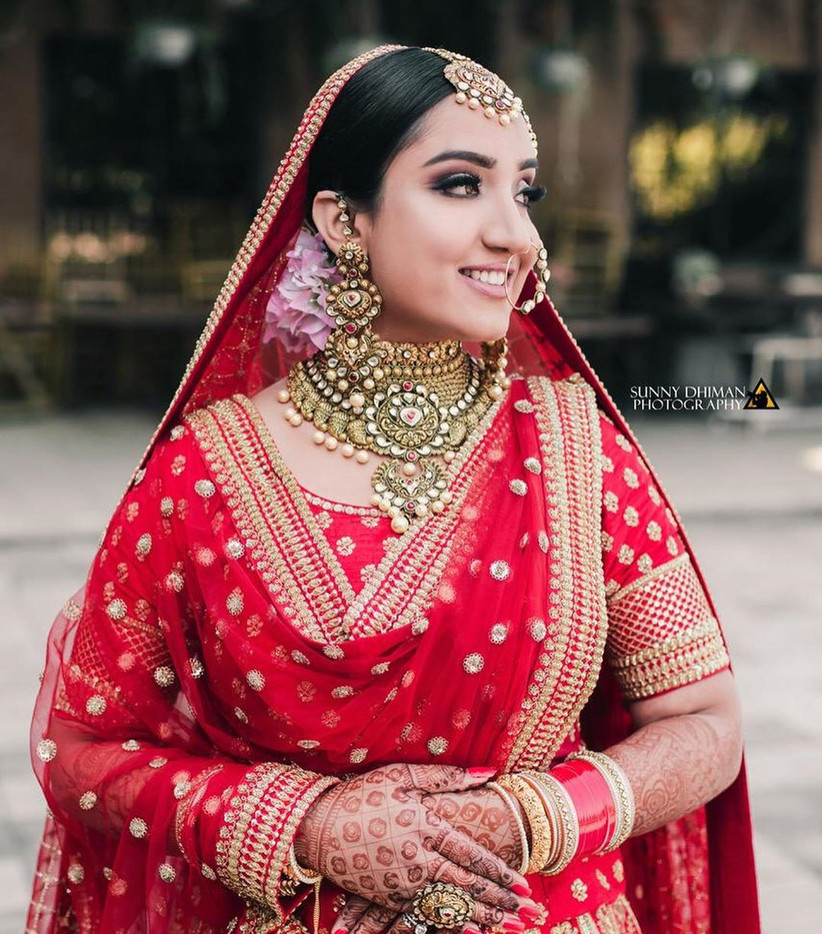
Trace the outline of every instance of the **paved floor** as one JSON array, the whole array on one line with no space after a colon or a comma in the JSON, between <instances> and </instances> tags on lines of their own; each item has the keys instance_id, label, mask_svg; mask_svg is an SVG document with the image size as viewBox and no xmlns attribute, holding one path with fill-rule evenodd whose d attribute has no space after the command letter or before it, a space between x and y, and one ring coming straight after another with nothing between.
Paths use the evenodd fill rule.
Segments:
<instances>
[{"instance_id":1,"label":"paved floor","mask_svg":"<svg viewBox=\"0 0 822 934\"><path fill-rule=\"evenodd\" d=\"M716 428L673 415L665 420L633 420L633 426L682 516L713 591L727 632L744 707L765 934L785 934L819 928L822 906L822 593L816 585L822 542L822 430L752 432ZM45 634L57 609L83 580L101 531L154 425L144 415L105 412L0 423L0 604L6 608L0 641L0 934L21 933L44 806L28 764L27 727L43 660Z\"/></svg>"}]
</instances>

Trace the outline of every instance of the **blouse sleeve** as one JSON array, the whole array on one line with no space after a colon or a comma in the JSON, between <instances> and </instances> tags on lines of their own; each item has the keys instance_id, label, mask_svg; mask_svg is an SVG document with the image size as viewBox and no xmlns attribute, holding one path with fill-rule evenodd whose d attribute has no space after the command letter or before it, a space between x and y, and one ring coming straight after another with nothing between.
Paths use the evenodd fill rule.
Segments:
<instances>
[{"instance_id":1,"label":"blouse sleeve","mask_svg":"<svg viewBox=\"0 0 822 934\"><path fill-rule=\"evenodd\" d=\"M287 915L298 888L290 869L289 850L301 818L312 801L335 780L286 763L251 764L239 754L219 753L198 721L196 691L186 689L202 677L194 619L202 610L187 583L188 548L186 539L187 457L197 456L182 443L186 429L179 425L154 451L146 467L109 522L83 590L67 603L50 634L48 658L32 727L36 771L50 807L73 854L69 874L73 898L91 897L107 886L105 911L129 929L136 912L150 911L158 901L152 890L159 884L167 901L174 885L191 898L188 911L214 922L237 911L236 895L263 906L277 918Z\"/></svg>"},{"instance_id":2,"label":"blouse sleeve","mask_svg":"<svg viewBox=\"0 0 822 934\"><path fill-rule=\"evenodd\" d=\"M718 622L712 613L706 594L679 533L676 521L635 448L604 412L600 412L603 463L602 543L609 630L606 645L606 663L611 667L627 700L645 699L700 680L728 667L730 663Z\"/></svg>"}]
</instances>

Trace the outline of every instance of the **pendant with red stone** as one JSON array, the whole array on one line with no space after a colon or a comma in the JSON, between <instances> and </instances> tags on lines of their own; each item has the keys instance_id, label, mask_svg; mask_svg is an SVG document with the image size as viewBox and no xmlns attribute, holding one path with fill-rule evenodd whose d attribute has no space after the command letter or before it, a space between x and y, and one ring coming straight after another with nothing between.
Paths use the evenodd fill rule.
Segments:
<instances>
[{"instance_id":1,"label":"pendant with red stone","mask_svg":"<svg viewBox=\"0 0 822 934\"><path fill-rule=\"evenodd\" d=\"M437 462L420 460L414 456L404 461L391 460L381 462L370 479L375 493L374 504L392 518L391 529L399 533L405 532L414 518L423 517L431 513L441 513L453 497L448 487L448 480L441 465Z\"/></svg>"}]
</instances>

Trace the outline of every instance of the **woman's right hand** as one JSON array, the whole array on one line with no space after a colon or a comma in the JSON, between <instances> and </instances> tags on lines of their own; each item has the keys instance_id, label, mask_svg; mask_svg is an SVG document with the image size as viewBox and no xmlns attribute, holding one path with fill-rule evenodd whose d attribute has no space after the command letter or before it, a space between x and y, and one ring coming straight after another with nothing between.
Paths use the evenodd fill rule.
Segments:
<instances>
[{"instance_id":1,"label":"woman's right hand","mask_svg":"<svg viewBox=\"0 0 822 934\"><path fill-rule=\"evenodd\" d=\"M530 905L528 882L504 861L424 805L422 798L427 794L450 791L462 791L486 783L492 776L492 770L474 770L474 774L456 766L394 763L351 778L329 788L312 804L302 822L294 844L299 863L320 873L346 891L359 895L396 913L406 910L415 893L427 883L437 881L454 883L471 894L475 901L473 919L478 925L523 930L524 924L515 916L521 907Z\"/></svg>"}]
</instances>

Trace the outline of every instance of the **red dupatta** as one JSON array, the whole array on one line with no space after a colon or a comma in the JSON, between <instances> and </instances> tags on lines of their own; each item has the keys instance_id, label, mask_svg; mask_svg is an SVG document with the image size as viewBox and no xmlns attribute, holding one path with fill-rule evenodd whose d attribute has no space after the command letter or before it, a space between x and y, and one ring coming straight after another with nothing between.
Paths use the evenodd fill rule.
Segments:
<instances>
[{"instance_id":1,"label":"red dupatta","mask_svg":"<svg viewBox=\"0 0 822 934\"><path fill-rule=\"evenodd\" d=\"M340 88L364 63L397 47L381 47L354 60L328 79L309 106L214 306L182 381L113 517L86 585L56 619L32 730L33 761L53 814L44 833L28 930L53 931L61 920L78 930L221 931L242 906L231 893L174 851L176 790L200 782L211 794L215 762L223 767L216 788L229 788L254 763L278 757L326 775L363 770L384 761L441 761L464 765L493 764L502 769L546 766L559 755L582 705L583 736L590 747L603 748L627 736L630 725L614 679L601 665L605 620L601 581L575 566L574 548L598 529L597 404L638 448L634 436L552 305L543 301L528 318L511 317L509 372L552 378L516 381L454 466L462 521L433 528L434 545L416 531L397 540L376 593L354 613L344 581L329 568L327 614L301 585L290 533L307 516L288 517L301 501L274 451L258 449L265 432L248 397L285 374L292 360L281 345L260 345L265 304L303 219L310 148ZM709 889L712 933L759 932L745 766L733 785L706 807L710 876L681 860L700 821L683 819L628 843L623 851L629 893L645 893L634 906L646 932L707 930L677 913L682 888ZM508 476L527 455L540 457L543 474L524 477L531 495L501 500L490 476ZM554 605L543 640L586 658L575 683L533 634L533 625ZM538 539L550 521L551 494L573 527L559 537L553 569ZM273 481L250 499L236 495L243 465ZM527 425L515 417L514 400L535 398L538 414ZM489 626L512 623L488 662ZM411 594L426 613L395 619ZM337 690L339 705L313 703ZM456 626L463 619L483 619L487 625ZM446 679L437 674L450 664L458 676ZM292 495L269 502L270 488ZM679 531L704 583L680 522ZM425 544L432 564L416 556ZM328 630L344 616L344 632ZM521 299L534 292L532 275ZM296 618L317 628L300 631ZM451 716L446 736L442 710Z\"/></svg>"}]
</instances>

